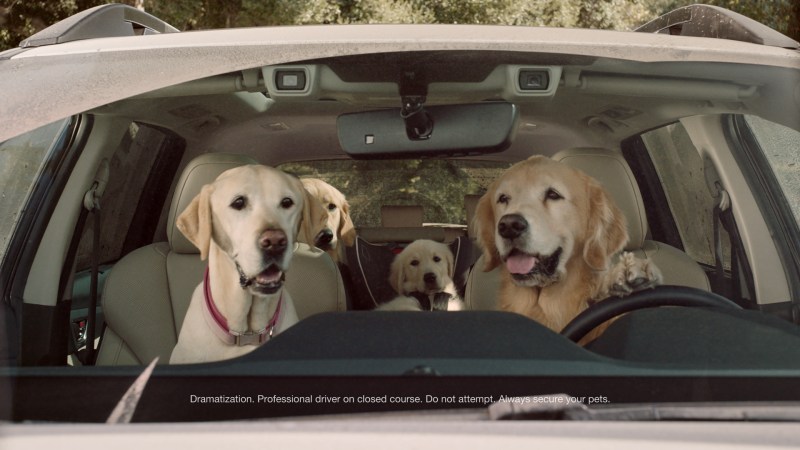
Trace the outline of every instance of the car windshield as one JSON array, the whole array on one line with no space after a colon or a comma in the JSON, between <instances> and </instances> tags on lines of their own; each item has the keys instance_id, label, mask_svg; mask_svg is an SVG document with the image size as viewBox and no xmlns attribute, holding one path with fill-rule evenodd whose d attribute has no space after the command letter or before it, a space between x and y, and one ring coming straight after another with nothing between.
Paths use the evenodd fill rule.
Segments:
<instances>
[{"instance_id":1,"label":"car windshield","mask_svg":"<svg viewBox=\"0 0 800 450\"><path fill-rule=\"evenodd\" d=\"M646 24L643 0L624 15L613 3L594 19L628 17L618 29L577 16L556 28L447 24L496 11L501 23L530 24L536 1L526 15L497 1L486 11L419 0L406 16L439 25L351 25L355 7L367 18L386 13L342 1L333 24L182 31L130 5L101 5L27 38L23 46L0 53L0 90L9 94L0 107L0 205L1 379L0 420L11 422L189 422L404 412L469 419L716 420L800 418L800 207L800 98L800 42L722 7L690 6ZM236 14L262 14L253 2L242 2ZM329 21L332 10L320 7L309 11ZM178 14L155 1L152 13Z\"/></svg>"}]
</instances>

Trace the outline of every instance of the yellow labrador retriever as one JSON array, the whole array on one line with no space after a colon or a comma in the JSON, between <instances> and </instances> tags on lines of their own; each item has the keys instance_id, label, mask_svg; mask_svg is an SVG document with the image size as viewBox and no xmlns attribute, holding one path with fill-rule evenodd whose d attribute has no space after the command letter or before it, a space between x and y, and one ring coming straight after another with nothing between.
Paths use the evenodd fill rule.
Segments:
<instances>
[{"instance_id":1,"label":"yellow labrador retriever","mask_svg":"<svg viewBox=\"0 0 800 450\"><path fill-rule=\"evenodd\" d=\"M317 200L328 213L328 218L325 225L308 239L306 243L313 245L327 252L336 263L344 260L344 246L353 246L356 236L354 224L350 216L350 207L344 194L329 184L322 180L314 178L302 178L302 183L311 196Z\"/></svg>"},{"instance_id":2,"label":"yellow labrador retriever","mask_svg":"<svg viewBox=\"0 0 800 450\"><path fill-rule=\"evenodd\" d=\"M479 200L475 217L479 244L483 250L486 272L501 265L502 278L498 304L501 309L523 314L558 332L578 314L594 302L616 294L620 296L661 284L660 270L648 260L639 259L626 252L613 264L614 258L624 247L628 239L627 226L622 213L597 181L572 167L541 156L535 156L511 167L490 185L485 195ZM598 336L606 327L598 327L581 342L587 342Z\"/></svg>"},{"instance_id":3,"label":"yellow labrador retriever","mask_svg":"<svg viewBox=\"0 0 800 450\"><path fill-rule=\"evenodd\" d=\"M248 165L228 170L203 188L177 220L177 226L186 237L201 250L201 259L208 259L208 267L203 281L195 290L169 363L191 363L223 360L247 353L297 322L298 318L289 293L283 288L284 274L290 264L297 232L302 220L324 221L325 211L309 197L299 180L271 167Z\"/></svg>"},{"instance_id":4,"label":"yellow labrador retriever","mask_svg":"<svg viewBox=\"0 0 800 450\"><path fill-rule=\"evenodd\" d=\"M393 260L390 270L390 284L399 296L377 308L379 310L447 310L452 311L463 310L463 302L458 296L453 282L454 262L454 257L448 246L442 243L430 240L421 239L413 242L407 246Z\"/></svg>"}]
</instances>

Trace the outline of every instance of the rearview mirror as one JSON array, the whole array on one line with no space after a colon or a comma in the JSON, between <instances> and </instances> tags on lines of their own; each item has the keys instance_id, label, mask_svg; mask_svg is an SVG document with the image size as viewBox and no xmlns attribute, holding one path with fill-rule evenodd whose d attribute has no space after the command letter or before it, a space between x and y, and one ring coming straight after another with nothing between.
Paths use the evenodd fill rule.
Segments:
<instances>
[{"instance_id":1,"label":"rearview mirror","mask_svg":"<svg viewBox=\"0 0 800 450\"><path fill-rule=\"evenodd\" d=\"M399 108L342 114L336 119L340 144L345 152L357 159L438 156L461 156L499 152L508 148L512 142L518 118L518 111L516 105L506 102L489 102L476 104L433 106L424 108L424 132L420 132L401 112Z\"/></svg>"}]
</instances>

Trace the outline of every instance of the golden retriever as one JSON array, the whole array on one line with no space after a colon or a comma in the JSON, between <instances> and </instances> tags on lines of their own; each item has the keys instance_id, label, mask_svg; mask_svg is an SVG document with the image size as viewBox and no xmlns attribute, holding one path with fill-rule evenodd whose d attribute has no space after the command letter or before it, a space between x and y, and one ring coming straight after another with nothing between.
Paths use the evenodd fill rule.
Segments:
<instances>
[{"instance_id":1,"label":"golden retriever","mask_svg":"<svg viewBox=\"0 0 800 450\"><path fill-rule=\"evenodd\" d=\"M301 180L306 190L327 210L328 216L326 224L306 239L306 243L313 245L327 252L335 262L344 261L344 246L353 246L356 236L354 224L350 216L350 207L344 195L339 190L322 180L314 178L303 178Z\"/></svg>"},{"instance_id":2,"label":"golden retriever","mask_svg":"<svg viewBox=\"0 0 800 450\"><path fill-rule=\"evenodd\" d=\"M213 183L206 185L177 219L177 227L200 250L202 260L208 258L208 267L204 279L194 291L170 363L190 363L223 360L247 353L299 321L289 293L283 288L284 274L290 264L297 233L302 220L311 220L316 223L325 221L325 210L309 197L299 180L271 167L249 165L231 169L221 174Z\"/></svg>"},{"instance_id":3,"label":"golden retriever","mask_svg":"<svg viewBox=\"0 0 800 450\"><path fill-rule=\"evenodd\" d=\"M445 310L454 311L463 309L463 302L458 296L453 282L454 264L454 256L447 245L430 240L421 239L413 242L407 246L394 259L391 265L389 280L392 288L400 295L375 309L382 310Z\"/></svg>"},{"instance_id":4,"label":"golden retriever","mask_svg":"<svg viewBox=\"0 0 800 450\"><path fill-rule=\"evenodd\" d=\"M523 314L558 332L578 314L594 302L615 295L624 295L660 284L661 276L659 269L648 260L639 259L626 252L613 264L614 259L629 240L624 216L598 182L577 169L542 156L534 156L511 167L492 183L477 204L474 222L485 263L484 272L500 266L502 275L498 304L500 309ZM606 323L585 337L582 342L587 342L597 337L606 328Z\"/></svg>"}]
</instances>

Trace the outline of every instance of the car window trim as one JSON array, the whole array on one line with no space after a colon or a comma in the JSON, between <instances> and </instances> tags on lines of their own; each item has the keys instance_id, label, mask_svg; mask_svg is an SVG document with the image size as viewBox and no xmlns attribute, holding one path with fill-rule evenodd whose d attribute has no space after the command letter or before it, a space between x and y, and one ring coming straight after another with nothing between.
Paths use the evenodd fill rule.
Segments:
<instances>
[{"instance_id":1,"label":"car window trim","mask_svg":"<svg viewBox=\"0 0 800 450\"><path fill-rule=\"evenodd\" d=\"M92 116L86 115L77 115L70 118L70 122L49 153L30 194L20 214L19 219L11 236L5 258L0 264L0 293L4 313L13 315L13 321L10 317L5 318L6 334L8 341L9 358L16 358L16 363L22 363L20 349L25 341L23 321L24 291L34 259L50 218L86 142L93 124ZM52 345L47 336L36 345ZM47 308L53 315L58 313L59 305ZM36 336L36 330L26 330L26 336ZM43 354L49 353L49 349L41 349Z\"/></svg>"}]
</instances>

